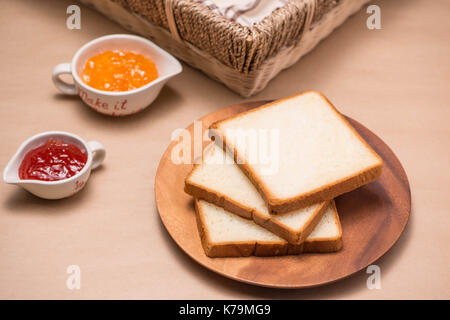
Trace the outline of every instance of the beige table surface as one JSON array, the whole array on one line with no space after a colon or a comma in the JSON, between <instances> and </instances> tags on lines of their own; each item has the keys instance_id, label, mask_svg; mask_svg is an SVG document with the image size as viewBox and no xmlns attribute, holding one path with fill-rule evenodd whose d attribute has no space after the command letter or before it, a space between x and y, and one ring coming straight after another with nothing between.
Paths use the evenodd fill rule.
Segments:
<instances>
[{"instance_id":1,"label":"beige table surface","mask_svg":"<svg viewBox=\"0 0 450 320\"><path fill-rule=\"evenodd\" d=\"M343 113L363 123L387 142L400 159L408 175L412 193L412 214L406 231L391 251L377 262L381 269L382 290L368 290L366 286L367 275L364 270L345 280L318 288L299 290L277 290L250 286L221 277L196 264L175 245L161 223L154 202L154 177L160 157L168 145L172 130L189 125L194 120L221 107L247 101L185 64L183 73L169 82L153 105L141 113L125 118L112 118L98 114L82 104L79 99L58 94L51 81L52 68L58 63L70 61L73 54L82 44L99 36L127 31L92 10L82 6L82 30L69 30L65 27L66 7L74 1L10 1L1 8L0 45L0 117L1 145L0 168L4 167L21 142L33 134L48 130L65 130L102 142L107 149L107 157L103 167L94 172L86 188L74 197L59 201L42 201L14 186L0 183L0 298L58 298L63 299L108 298L205 299L228 298L236 299L257 298L366 298L370 299L393 298L450 298L449 202L450 180L449 162L450 158L450 44L448 35L450 30L450 0L373 1L382 9L382 30L367 30L365 23L367 15L363 9L298 63L275 78L265 90L249 100L274 99L312 88L324 92ZM69 290L66 286L68 265L78 265L81 269L81 290Z\"/></svg>"}]
</instances>

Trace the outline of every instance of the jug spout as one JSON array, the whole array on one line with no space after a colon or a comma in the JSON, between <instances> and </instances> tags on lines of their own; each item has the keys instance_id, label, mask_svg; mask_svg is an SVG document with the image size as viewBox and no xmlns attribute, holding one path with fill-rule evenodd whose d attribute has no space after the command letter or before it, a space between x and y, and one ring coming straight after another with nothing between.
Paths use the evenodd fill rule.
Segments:
<instances>
[{"instance_id":1,"label":"jug spout","mask_svg":"<svg viewBox=\"0 0 450 320\"><path fill-rule=\"evenodd\" d=\"M5 168L3 172L3 179L6 183L11 184L19 185L23 183L19 177L18 172L19 167L20 163L18 163L18 160L16 156L14 156Z\"/></svg>"}]
</instances>

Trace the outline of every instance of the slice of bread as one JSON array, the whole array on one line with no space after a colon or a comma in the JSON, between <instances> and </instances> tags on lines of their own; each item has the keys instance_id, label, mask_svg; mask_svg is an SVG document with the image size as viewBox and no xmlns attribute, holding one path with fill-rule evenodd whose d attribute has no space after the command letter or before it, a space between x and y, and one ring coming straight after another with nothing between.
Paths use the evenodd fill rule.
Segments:
<instances>
[{"instance_id":1,"label":"slice of bread","mask_svg":"<svg viewBox=\"0 0 450 320\"><path fill-rule=\"evenodd\" d=\"M203 199L236 214L248 219L253 219L256 223L284 239L293 244L300 244L310 234L321 218L326 208L328 201L316 204L281 215L271 215L263 199L257 190L245 175L234 162L233 158L212 142L205 150L202 163L195 165L193 170L187 177L185 181L185 192L197 198Z\"/></svg>"},{"instance_id":2,"label":"slice of bread","mask_svg":"<svg viewBox=\"0 0 450 320\"><path fill-rule=\"evenodd\" d=\"M322 201L329 200L370 182L380 176L382 168L382 160L360 136L356 131L324 96L314 91L308 91L297 95L276 101L240 114L231 118L214 123L210 128L210 134L220 146L225 146L234 156L236 162L257 188L266 202L271 213L284 213ZM270 139L262 140L269 135Z\"/></svg>"},{"instance_id":3,"label":"slice of bread","mask_svg":"<svg viewBox=\"0 0 450 320\"><path fill-rule=\"evenodd\" d=\"M319 223L305 242L299 245L293 245L281 238L259 226L252 221L238 216L204 200L194 199L197 216L197 223L199 232L204 250L207 256L212 257L239 257L255 255L256 256L275 256L291 254L334 252L340 250L342 246L342 232L338 215L335 205L333 200L327 207L326 211Z\"/></svg>"}]
</instances>

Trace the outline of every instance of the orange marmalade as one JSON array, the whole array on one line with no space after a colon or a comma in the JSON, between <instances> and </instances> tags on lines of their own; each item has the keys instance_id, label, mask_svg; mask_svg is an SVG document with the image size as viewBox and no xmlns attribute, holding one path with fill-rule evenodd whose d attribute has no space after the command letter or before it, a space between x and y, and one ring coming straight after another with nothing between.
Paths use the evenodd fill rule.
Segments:
<instances>
[{"instance_id":1,"label":"orange marmalade","mask_svg":"<svg viewBox=\"0 0 450 320\"><path fill-rule=\"evenodd\" d=\"M152 61L141 54L137 54L130 51L120 50L114 50L104 52L96 55L87 60L85 67L81 75L82 81L89 86L99 90L110 91L127 91L139 88L154 80L159 76L155 65Z\"/></svg>"}]
</instances>

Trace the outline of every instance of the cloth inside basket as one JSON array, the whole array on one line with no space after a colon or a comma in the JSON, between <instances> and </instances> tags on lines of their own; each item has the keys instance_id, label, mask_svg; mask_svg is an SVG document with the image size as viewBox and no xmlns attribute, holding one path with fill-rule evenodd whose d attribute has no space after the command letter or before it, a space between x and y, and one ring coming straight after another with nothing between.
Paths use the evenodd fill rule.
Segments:
<instances>
[{"instance_id":1,"label":"cloth inside basket","mask_svg":"<svg viewBox=\"0 0 450 320\"><path fill-rule=\"evenodd\" d=\"M290 0L195 0L193 1L201 3L213 11L227 18L244 26L251 26L255 23L258 23L276 9L288 3Z\"/></svg>"}]
</instances>

